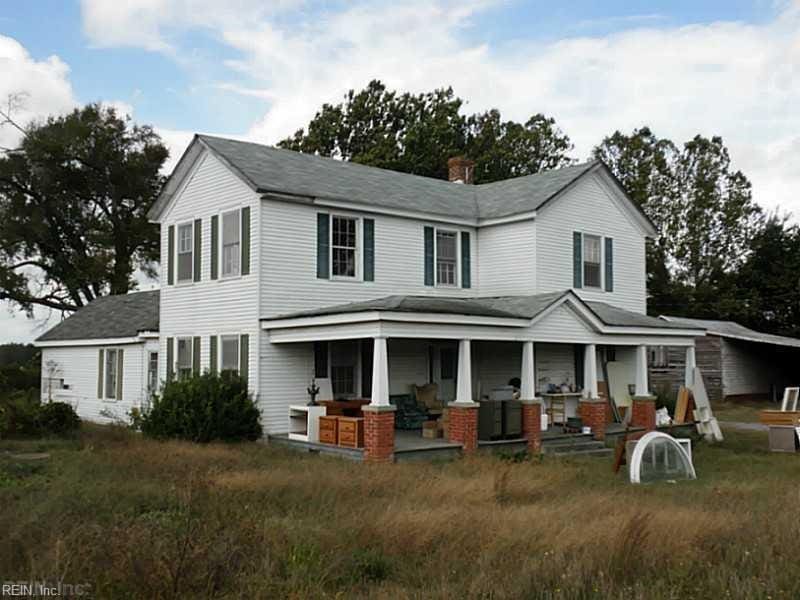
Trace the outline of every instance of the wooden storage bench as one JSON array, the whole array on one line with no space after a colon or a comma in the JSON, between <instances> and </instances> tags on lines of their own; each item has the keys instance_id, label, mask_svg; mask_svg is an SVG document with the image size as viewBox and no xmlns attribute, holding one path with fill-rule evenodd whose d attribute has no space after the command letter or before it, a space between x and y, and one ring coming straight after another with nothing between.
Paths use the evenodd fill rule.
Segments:
<instances>
[{"instance_id":1,"label":"wooden storage bench","mask_svg":"<svg viewBox=\"0 0 800 600\"><path fill-rule=\"evenodd\" d=\"M337 445L338 441L338 421L340 417L336 416L321 416L319 419L319 441L322 443Z\"/></svg>"},{"instance_id":2,"label":"wooden storage bench","mask_svg":"<svg viewBox=\"0 0 800 600\"><path fill-rule=\"evenodd\" d=\"M338 445L343 447L356 448L362 448L364 445L364 419L353 417L338 417Z\"/></svg>"}]
</instances>

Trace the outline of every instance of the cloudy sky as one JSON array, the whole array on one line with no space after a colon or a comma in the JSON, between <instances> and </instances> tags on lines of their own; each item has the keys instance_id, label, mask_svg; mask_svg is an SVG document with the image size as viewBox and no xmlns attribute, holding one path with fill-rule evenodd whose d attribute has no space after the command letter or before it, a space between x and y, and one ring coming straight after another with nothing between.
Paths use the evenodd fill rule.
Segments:
<instances>
[{"instance_id":1,"label":"cloudy sky","mask_svg":"<svg viewBox=\"0 0 800 600\"><path fill-rule=\"evenodd\" d=\"M681 143L697 133L724 136L735 164L753 181L756 200L769 210L779 208L800 221L800 40L800 0L624 0L549 2L514 0L407 0L402 2L279 0L35 0L0 4L0 100L10 93L25 92L26 106L16 114L22 121L65 111L83 102L102 101L119 106L140 122L154 124L170 147L173 165L194 132L222 134L273 143L307 123L321 103L339 100L346 89L362 87L374 77L394 88L418 92L451 84L471 112L498 107L506 117L521 120L539 111L553 116L575 144L575 156L583 159L605 134L648 124L660 135ZM28 341L42 331L46 314L33 321L0 305L0 341ZM14 145L15 131L0 127L0 146Z\"/></svg>"}]
</instances>

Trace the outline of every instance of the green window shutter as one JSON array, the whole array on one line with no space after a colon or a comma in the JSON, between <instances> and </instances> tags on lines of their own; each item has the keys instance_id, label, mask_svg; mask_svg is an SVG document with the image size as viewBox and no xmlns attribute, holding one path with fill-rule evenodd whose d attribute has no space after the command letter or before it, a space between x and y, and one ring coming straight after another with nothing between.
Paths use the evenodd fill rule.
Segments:
<instances>
[{"instance_id":1,"label":"green window shutter","mask_svg":"<svg viewBox=\"0 0 800 600\"><path fill-rule=\"evenodd\" d=\"M250 207L244 207L241 211L241 275L248 275L250 272L250 242L251 238L250 225Z\"/></svg>"},{"instance_id":2,"label":"green window shutter","mask_svg":"<svg viewBox=\"0 0 800 600\"><path fill-rule=\"evenodd\" d=\"M166 362L166 377L167 381L171 381L174 376L174 338L170 337L167 340L167 346L166 351L167 355Z\"/></svg>"},{"instance_id":3,"label":"green window shutter","mask_svg":"<svg viewBox=\"0 0 800 600\"><path fill-rule=\"evenodd\" d=\"M239 371L240 377L246 380L248 378L249 370L249 334L242 334L240 337L240 367Z\"/></svg>"},{"instance_id":4,"label":"green window shutter","mask_svg":"<svg viewBox=\"0 0 800 600\"><path fill-rule=\"evenodd\" d=\"M192 364L192 371L193 375L199 375L201 371L200 370L201 337L193 337Z\"/></svg>"},{"instance_id":5,"label":"green window shutter","mask_svg":"<svg viewBox=\"0 0 800 600\"><path fill-rule=\"evenodd\" d=\"M584 370L585 346L581 344L576 344L573 346L574 358L574 364L576 385L579 389L583 389L586 384L584 380Z\"/></svg>"},{"instance_id":6,"label":"green window shutter","mask_svg":"<svg viewBox=\"0 0 800 600\"><path fill-rule=\"evenodd\" d=\"M214 335L209 337L209 370L212 374L217 373L218 360L217 355L217 351L218 337Z\"/></svg>"},{"instance_id":7,"label":"green window shutter","mask_svg":"<svg viewBox=\"0 0 800 600\"><path fill-rule=\"evenodd\" d=\"M97 399L103 398L103 378L104 356L104 350L99 348L98 355L98 366L97 389Z\"/></svg>"},{"instance_id":8,"label":"green window shutter","mask_svg":"<svg viewBox=\"0 0 800 600\"><path fill-rule=\"evenodd\" d=\"M317 213L317 278L329 279L329 263L330 259L329 252L329 238L330 216L325 213Z\"/></svg>"},{"instance_id":9,"label":"green window shutter","mask_svg":"<svg viewBox=\"0 0 800 600\"><path fill-rule=\"evenodd\" d=\"M374 219L369 219L365 218L363 221L364 229L364 251L363 255L364 265L364 281L374 281Z\"/></svg>"},{"instance_id":10,"label":"green window shutter","mask_svg":"<svg viewBox=\"0 0 800 600\"><path fill-rule=\"evenodd\" d=\"M123 388L124 370L123 372L124 363L123 356L124 352L121 348L117 350L117 370L116 393L115 397L120 402L123 398Z\"/></svg>"},{"instance_id":11,"label":"green window shutter","mask_svg":"<svg viewBox=\"0 0 800 600\"><path fill-rule=\"evenodd\" d=\"M613 238L605 238L605 290L612 293L614 288L613 283Z\"/></svg>"},{"instance_id":12,"label":"green window shutter","mask_svg":"<svg viewBox=\"0 0 800 600\"><path fill-rule=\"evenodd\" d=\"M202 235L202 223L201 219L196 219L194 222L194 232L193 241L194 243L193 258L194 263L193 268L194 275L193 280L197 282L201 280L201 267Z\"/></svg>"},{"instance_id":13,"label":"green window shutter","mask_svg":"<svg viewBox=\"0 0 800 600\"><path fill-rule=\"evenodd\" d=\"M471 288L471 264L470 241L470 232L461 232L461 278L462 288Z\"/></svg>"},{"instance_id":14,"label":"green window shutter","mask_svg":"<svg viewBox=\"0 0 800 600\"><path fill-rule=\"evenodd\" d=\"M573 232L573 288L582 288L582 234L579 232Z\"/></svg>"},{"instance_id":15,"label":"green window shutter","mask_svg":"<svg viewBox=\"0 0 800 600\"><path fill-rule=\"evenodd\" d=\"M211 218L211 224L210 239L211 243L210 262L210 278L214 280L218 279L219 259L219 219L218 215L213 215Z\"/></svg>"},{"instance_id":16,"label":"green window shutter","mask_svg":"<svg viewBox=\"0 0 800 600\"><path fill-rule=\"evenodd\" d=\"M168 245L166 263L167 263L168 285L174 285L174 273L175 239L174 240L175 232L175 228L173 224L168 227Z\"/></svg>"},{"instance_id":17,"label":"green window shutter","mask_svg":"<svg viewBox=\"0 0 800 600\"><path fill-rule=\"evenodd\" d=\"M313 343L314 361L314 377L321 379L328 378L329 369L328 368L328 363L329 347L327 341L321 341Z\"/></svg>"},{"instance_id":18,"label":"green window shutter","mask_svg":"<svg viewBox=\"0 0 800 600\"><path fill-rule=\"evenodd\" d=\"M426 226L424 229L424 284L427 286L434 286L434 231L433 227Z\"/></svg>"}]
</instances>

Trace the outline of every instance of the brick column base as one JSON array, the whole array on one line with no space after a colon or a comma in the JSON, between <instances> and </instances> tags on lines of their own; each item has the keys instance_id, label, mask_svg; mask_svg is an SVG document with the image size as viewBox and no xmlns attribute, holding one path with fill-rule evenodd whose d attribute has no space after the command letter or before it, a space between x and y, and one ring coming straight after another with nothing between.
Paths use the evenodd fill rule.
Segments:
<instances>
[{"instance_id":1,"label":"brick column base","mask_svg":"<svg viewBox=\"0 0 800 600\"><path fill-rule=\"evenodd\" d=\"M394 454L395 406L379 406L367 405L362 408L364 416L364 461L375 463L393 462Z\"/></svg>"},{"instance_id":2,"label":"brick column base","mask_svg":"<svg viewBox=\"0 0 800 600\"><path fill-rule=\"evenodd\" d=\"M597 398L592 399L584 399L579 402L579 415L584 426L590 427L594 438L598 440L604 440L606 426L608 422L608 404L605 399Z\"/></svg>"},{"instance_id":3,"label":"brick column base","mask_svg":"<svg viewBox=\"0 0 800 600\"><path fill-rule=\"evenodd\" d=\"M655 430L656 426L655 411L655 397L651 396L635 396L632 400L632 411L630 424L635 427L642 427L647 431Z\"/></svg>"},{"instance_id":4,"label":"brick column base","mask_svg":"<svg viewBox=\"0 0 800 600\"><path fill-rule=\"evenodd\" d=\"M532 399L524 399L520 401L522 405L522 429L523 435L527 440L527 447L529 452L533 454L537 454L541 452L541 427L542 401L538 398Z\"/></svg>"},{"instance_id":5,"label":"brick column base","mask_svg":"<svg viewBox=\"0 0 800 600\"><path fill-rule=\"evenodd\" d=\"M453 402L448 404L448 442L462 444L463 452L468 453L474 452L478 446L478 403L461 403Z\"/></svg>"}]
</instances>

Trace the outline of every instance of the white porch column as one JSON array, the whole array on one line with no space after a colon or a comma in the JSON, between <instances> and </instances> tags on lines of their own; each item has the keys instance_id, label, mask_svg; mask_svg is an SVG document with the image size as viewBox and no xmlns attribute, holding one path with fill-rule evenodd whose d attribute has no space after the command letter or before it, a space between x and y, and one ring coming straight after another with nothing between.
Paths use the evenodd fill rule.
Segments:
<instances>
[{"instance_id":1,"label":"white porch column","mask_svg":"<svg viewBox=\"0 0 800 600\"><path fill-rule=\"evenodd\" d=\"M636 367L635 390L635 395L638 397L644 397L649 396L648 375L647 346L645 345L639 345L636 350Z\"/></svg>"},{"instance_id":2,"label":"white porch column","mask_svg":"<svg viewBox=\"0 0 800 600\"><path fill-rule=\"evenodd\" d=\"M530 400L536 397L535 383L534 344L532 340L523 342L522 365L520 396L521 399Z\"/></svg>"},{"instance_id":3,"label":"white porch column","mask_svg":"<svg viewBox=\"0 0 800 600\"><path fill-rule=\"evenodd\" d=\"M584 367L584 397L591 399L599 397L598 391L597 378L597 353L595 344L585 344Z\"/></svg>"},{"instance_id":4,"label":"white porch column","mask_svg":"<svg viewBox=\"0 0 800 600\"><path fill-rule=\"evenodd\" d=\"M463 339L459 341L458 367L457 378L458 376L456 398L455 402L459 404L471 404L475 402L472 396L471 354L471 343L469 339Z\"/></svg>"},{"instance_id":5,"label":"white porch column","mask_svg":"<svg viewBox=\"0 0 800 600\"><path fill-rule=\"evenodd\" d=\"M685 368L685 387L690 387L694 385L694 370L696 366L696 349L694 345L686 347Z\"/></svg>"},{"instance_id":6,"label":"white porch column","mask_svg":"<svg viewBox=\"0 0 800 600\"><path fill-rule=\"evenodd\" d=\"M371 401L369 406L389 406L389 388L388 365L387 340L385 337L374 337L373 364Z\"/></svg>"}]
</instances>

